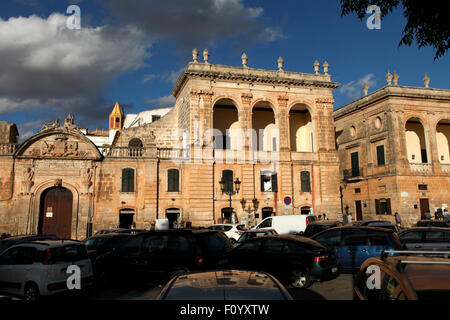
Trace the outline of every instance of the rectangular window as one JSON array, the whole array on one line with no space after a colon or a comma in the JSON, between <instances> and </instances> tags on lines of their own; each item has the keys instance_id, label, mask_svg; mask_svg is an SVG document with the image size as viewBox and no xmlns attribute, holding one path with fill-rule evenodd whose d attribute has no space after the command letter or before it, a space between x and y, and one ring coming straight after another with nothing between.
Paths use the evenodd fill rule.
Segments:
<instances>
[{"instance_id":1,"label":"rectangular window","mask_svg":"<svg viewBox=\"0 0 450 320\"><path fill-rule=\"evenodd\" d=\"M311 188L310 173L309 171L302 171L301 174L301 192L311 192Z\"/></svg>"},{"instance_id":2,"label":"rectangular window","mask_svg":"<svg viewBox=\"0 0 450 320\"><path fill-rule=\"evenodd\" d=\"M360 194L361 193L361 189L359 188L355 188L355 194Z\"/></svg>"},{"instance_id":3,"label":"rectangular window","mask_svg":"<svg viewBox=\"0 0 450 320\"><path fill-rule=\"evenodd\" d=\"M424 191L428 190L428 186L424 184L419 184L418 187L419 190L423 190Z\"/></svg>"},{"instance_id":4,"label":"rectangular window","mask_svg":"<svg viewBox=\"0 0 450 320\"><path fill-rule=\"evenodd\" d=\"M233 187L233 171L229 170L226 170L222 171L222 179L224 182L224 191L225 193L230 192L232 192L234 188Z\"/></svg>"},{"instance_id":5,"label":"rectangular window","mask_svg":"<svg viewBox=\"0 0 450 320\"><path fill-rule=\"evenodd\" d=\"M277 192L277 173L272 172L268 171L263 171L265 172L261 172L261 192Z\"/></svg>"},{"instance_id":6,"label":"rectangular window","mask_svg":"<svg viewBox=\"0 0 450 320\"><path fill-rule=\"evenodd\" d=\"M358 152L354 152L352 153L351 154L351 163L352 177L356 177L360 176L359 161L359 156Z\"/></svg>"},{"instance_id":7,"label":"rectangular window","mask_svg":"<svg viewBox=\"0 0 450 320\"><path fill-rule=\"evenodd\" d=\"M381 145L376 147L377 155L377 162L378 166L386 165L385 164L385 154L384 145Z\"/></svg>"},{"instance_id":8,"label":"rectangular window","mask_svg":"<svg viewBox=\"0 0 450 320\"><path fill-rule=\"evenodd\" d=\"M426 149L422 149L421 152L422 159L422 163L428 163L427 156L427 151Z\"/></svg>"},{"instance_id":9,"label":"rectangular window","mask_svg":"<svg viewBox=\"0 0 450 320\"><path fill-rule=\"evenodd\" d=\"M160 115L152 115L152 122L159 120L161 117Z\"/></svg>"},{"instance_id":10,"label":"rectangular window","mask_svg":"<svg viewBox=\"0 0 450 320\"><path fill-rule=\"evenodd\" d=\"M135 171L136 170L127 168L122 170L122 192L134 192L134 179Z\"/></svg>"},{"instance_id":11,"label":"rectangular window","mask_svg":"<svg viewBox=\"0 0 450 320\"><path fill-rule=\"evenodd\" d=\"M168 172L168 187L167 191L170 192L178 192L180 191L179 184L179 170L175 169L169 169Z\"/></svg>"}]
</instances>

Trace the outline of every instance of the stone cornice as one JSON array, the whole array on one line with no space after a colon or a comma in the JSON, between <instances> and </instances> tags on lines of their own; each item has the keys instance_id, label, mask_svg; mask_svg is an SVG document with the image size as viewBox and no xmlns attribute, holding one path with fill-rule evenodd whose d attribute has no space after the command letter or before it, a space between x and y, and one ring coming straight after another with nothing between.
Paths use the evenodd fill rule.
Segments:
<instances>
[{"instance_id":1,"label":"stone cornice","mask_svg":"<svg viewBox=\"0 0 450 320\"><path fill-rule=\"evenodd\" d=\"M380 101L390 98L405 98L442 100L450 102L450 90L442 89L422 88L401 86L389 85L378 90L370 94L348 104L334 111L334 118L335 120L353 112L364 109Z\"/></svg>"},{"instance_id":2,"label":"stone cornice","mask_svg":"<svg viewBox=\"0 0 450 320\"><path fill-rule=\"evenodd\" d=\"M185 83L189 78L210 80L215 81L219 80L252 83L289 86L304 87L311 87L336 89L340 83L332 82L330 75L318 75L303 73L280 71L269 70L250 68L226 66L210 64L193 63L191 62L186 69L182 71L172 91L172 95L176 97Z\"/></svg>"}]
</instances>

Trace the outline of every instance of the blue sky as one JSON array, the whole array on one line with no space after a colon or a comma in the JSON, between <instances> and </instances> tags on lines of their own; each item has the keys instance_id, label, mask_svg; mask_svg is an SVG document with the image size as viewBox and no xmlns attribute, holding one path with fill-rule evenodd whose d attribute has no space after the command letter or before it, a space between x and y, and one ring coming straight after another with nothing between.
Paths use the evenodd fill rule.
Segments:
<instances>
[{"instance_id":1,"label":"blue sky","mask_svg":"<svg viewBox=\"0 0 450 320\"><path fill-rule=\"evenodd\" d=\"M297 0L264 1L224 0L169 0L165 1L113 0L78 0L74 1L52 0L14 0L0 2L0 120L17 122L21 136L26 137L39 130L43 123L52 121L58 116L61 120L71 111L80 125L93 129L107 127L107 117L115 101L119 101L127 114L172 104L170 93L181 69L190 61L192 48L209 49L211 63L239 66L242 52L247 52L250 67L275 69L278 56L284 57L286 71L313 72L313 63L316 59L330 64L331 78L342 86L335 90L335 109L361 97L363 78L370 84L369 93L384 86L386 72L396 70L400 77L398 84L423 87L422 80L426 72L431 79L430 87L450 89L450 63L448 54L434 62L433 48L397 47L406 22L400 7L381 21L381 30L368 30L365 19L361 21L355 16L340 17L340 2L336 0L301 1ZM67 18L66 9L71 4L77 4L81 10L81 30L69 30L63 26Z\"/></svg>"}]
</instances>

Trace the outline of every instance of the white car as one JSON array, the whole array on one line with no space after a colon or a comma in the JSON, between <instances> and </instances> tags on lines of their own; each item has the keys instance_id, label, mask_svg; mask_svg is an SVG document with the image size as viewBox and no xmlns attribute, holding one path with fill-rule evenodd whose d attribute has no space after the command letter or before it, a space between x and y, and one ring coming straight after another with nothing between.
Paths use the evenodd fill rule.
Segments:
<instances>
[{"instance_id":1,"label":"white car","mask_svg":"<svg viewBox=\"0 0 450 320\"><path fill-rule=\"evenodd\" d=\"M318 220L317 216L311 214L306 215L294 215L272 216L264 219L255 227L252 229L273 229L279 234L298 234L305 231L306 227L311 223Z\"/></svg>"},{"instance_id":2,"label":"white car","mask_svg":"<svg viewBox=\"0 0 450 320\"><path fill-rule=\"evenodd\" d=\"M27 242L12 246L3 252L0 256L0 294L24 298L27 300L37 300L42 296L46 296L69 291L67 279L76 273L68 274L67 270L69 266L74 265L78 266L80 271L81 290L89 289L93 284L93 275L92 264L88 257L87 249L84 243L70 240L43 240L39 241Z\"/></svg>"},{"instance_id":3,"label":"white car","mask_svg":"<svg viewBox=\"0 0 450 320\"><path fill-rule=\"evenodd\" d=\"M243 233L247 230L245 225L243 224L216 224L208 227L208 229L213 230L223 231L232 242L235 243Z\"/></svg>"}]
</instances>

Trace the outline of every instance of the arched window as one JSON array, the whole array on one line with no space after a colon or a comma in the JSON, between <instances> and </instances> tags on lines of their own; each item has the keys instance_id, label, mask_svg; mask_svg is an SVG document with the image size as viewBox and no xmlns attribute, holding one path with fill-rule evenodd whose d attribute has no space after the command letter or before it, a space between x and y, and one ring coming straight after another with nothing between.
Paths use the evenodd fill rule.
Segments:
<instances>
[{"instance_id":1,"label":"arched window","mask_svg":"<svg viewBox=\"0 0 450 320\"><path fill-rule=\"evenodd\" d=\"M134 138L130 140L128 146L131 148L142 148L143 146L143 144L141 140L137 138Z\"/></svg>"},{"instance_id":2,"label":"arched window","mask_svg":"<svg viewBox=\"0 0 450 320\"><path fill-rule=\"evenodd\" d=\"M135 187L134 186L135 170L130 168L124 168L126 169L122 169L122 192L134 192Z\"/></svg>"},{"instance_id":3,"label":"arched window","mask_svg":"<svg viewBox=\"0 0 450 320\"><path fill-rule=\"evenodd\" d=\"M180 192L179 174L179 170L177 169L169 169L167 175L167 191L170 192Z\"/></svg>"}]
</instances>

